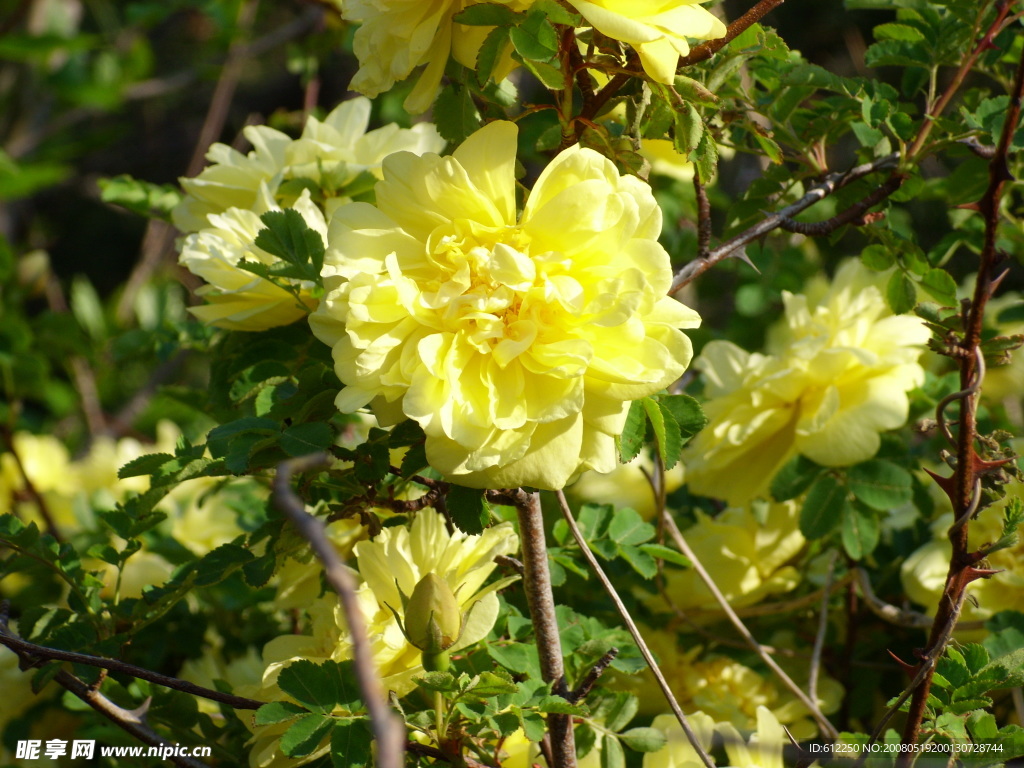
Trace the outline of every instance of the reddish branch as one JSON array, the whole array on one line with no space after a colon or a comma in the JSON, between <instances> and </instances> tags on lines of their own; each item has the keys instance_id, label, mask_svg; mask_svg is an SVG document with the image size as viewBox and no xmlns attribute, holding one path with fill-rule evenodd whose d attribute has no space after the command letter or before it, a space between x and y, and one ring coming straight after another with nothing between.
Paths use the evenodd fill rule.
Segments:
<instances>
[{"instance_id":1,"label":"reddish branch","mask_svg":"<svg viewBox=\"0 0 1024 768\"><path fill-rule=\"evenodd\" d=\"M705 60L711 57L748 28L759 21L768 13L783 3L785 0L761 0L756 5L728 26L726 35L721 38L711 40L694 47L687 56L681 58L679 62L680 67L688 66Z\"/></svg>"},{"instance_id":2,"label":"reddish branch","mask_svg":"<svg viewBox=\"0 0 1024 768\"><path fill-rule=\"evenodd\" d=\"M976 407L982 369L977 359L985 308L996 283L995 270L1001 258L996 247L1000 202L1006 182L1011 179L1007 160L1010 144L1019 122L1024 91L1024 54L1018 65L1002 135L989 164L989 184L977 208L985 218L985 231L974 295L967 315L961 348L965 354L959 356L961 391L975 390L969 396L962 398L957 439L957 465L954 475L945 482L940 482L952 501L956 521L949 531L952 551L946 584L938 606L920 674L921 680L915 685L903 734L903 743L909 745L917 742L931 686L935 663L945 647L970 583L993 573L976 567L978 556L969 550L967 523L977 509L980 491L980 474L988 467L978 457L974 447L977 434ZM897 768L909 766L914 752L900 752ZM1002 6L1000 19L1009 9Z\"/></svg>"}]
</instances>

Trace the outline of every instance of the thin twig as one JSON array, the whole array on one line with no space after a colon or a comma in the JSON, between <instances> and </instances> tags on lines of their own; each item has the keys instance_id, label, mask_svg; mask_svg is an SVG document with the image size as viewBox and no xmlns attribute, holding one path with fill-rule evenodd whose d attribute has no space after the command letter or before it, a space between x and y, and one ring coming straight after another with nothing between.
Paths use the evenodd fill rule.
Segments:
<instances>
[{"instance_id":1,"label":"thin twig","mask_svg":"<svg viewBox=\"0 0 1024 768\"><path fill-rule=\"evenodd\" d=\"M562 491L558 491L557 495L563 516L585 558L614 604L647 663L689 742L707 768L714 768L714 762L703 747L688 721L643 637L617 592L591 551L574 518Z\"/></svg>"},{"instance_id":2,"label":"thin twig","mask_svg":"<svg viewBox=\"0 0 1024 768\"><path fill-rule=\"evenodd\" d=\"M837 550L832 550L829 556L825 582L822 594L818 626L813 647L808 679L808 697L813 701L817 701L817 695L818 683L821 660L828 623L828 610L833 582Z\"/></svg>"},{"instance_id":3,"label":"thin twig","mask_svg":"<svg viewBox=\"0 0 1024 768\"><path fill-rule=\"evenodd\" d=\"M762 18L772 10L782 4L785 0L761 0L756 5L727 27L727 34L723 37L708 41L692 48L688 55L680 58L679 67L685 67L708 59L724 47L744 31Z\"/></svg>"},{"instance_id":4,"label":"thin twig","mask_svg":"<svg viewBox=\"0 0 1024 768\"><path fill-rule=\"evenodd\" d=\"M726 616L740 635L745 639L748 645L775 674L780 680L804 705L817 723L826 738L834 739L838 737L838 732L821 711L816 702L812 701L807 695L774 660L757 641L742 622L689 545L667 511L663 510L666 527L680 551L691 561L691 565L719 604Z\"/></svg>"},{"instance_id":5,"label":"thin twig","mask_svg":"<svg viewBox=\"0 0 1024 768\"><path fill-rule=\"evenodd\" d=\"M544 525L539 493L528 493L519 488L510 495L515 503L519 523L524 571L523 581L540 660L542 679L551 684L554 693L568 699L570 695L565 677L562 653L552 590L544 532ZM575 768L577 764L574 735L570 715L550 714L548 720L553 768Z\"/></svg>"},{"instance_id":6,"label":"thin twig","mask_svg":"<svg viewBox=\"0 0 1024 768\"><path fill-rule=\"evenodd\" d=\"M331 457L324 452L285 461L278 466L273 483L273 501L291 520L298 531L310 544L314 553L323 566L326 580L338 595L351 638L354 669L363 701L367 708L377 748L378 768L400 768L404 763L405 730L401 722L387 704L387 700L368 639L366 624L358 605L355 580L328 539L324 522L307 513L301 500L291 489L291 479L294 474L326 468L331 465Z\"/></svg>"},{"instance_id":7,"label":"thin twig","mask_svg":"<svg viewBox=\"0 0 1024 768\"><path fill-rule=\"evenodd\" d=\"M189 354L188 350L183 349L156 367L145 384L131 398L107 423L104 434L114 437L119 437L130 431L134 422L145 410L161 385L177 372Z\"/></svg>"},{"instance_id":8,"label":"thin twig","mask_svg":"<svg viewBox=\"0 0 1024 768\"><path fill-rule=\"evenodd\" d=\"M149 746L168 749L167 754L170 761L183 768L209 768L206 764L190 757L174 755L173 745L163 739L145 723L144 714L148 704L148 700L138 710L127 710L110 701L96 688L87 684L78 677L63 669L59 669L53 677L54 681L125 731ZM5 610L0 612L0 640L7 641L12 638L20 640L8 627ZM4 642L19 658L23 667L27 668L34 665L36 660L33 655L15 648Z\"/></svg>"},{"instance_id":9,"label":"thin twig","mask_svg":"<svg viewBox=\"0 0 1024 768\"><path fill-rule=\"evenodd\" d=\"M813 187L799 200L777 212L769 215L757 224L710 251L705 258L695 259L684 266L676 275L668 293L673 294L719 262L737 252L742 252L743 247L779 227L788 220L851 183L880 170L894 167L899 162L899 153L894 153L855 167L845 172L829 174L823 181Z\"/></svg>"},{"instance_id":10,"label":"thin twig","mask_svg":"<svg viewBox=\"0 0 1024 768\"><path fill-rule=\"evenodd\" d=\"M109 659L42 646L29 642L0 627L0 644L4 645L19 654L22 658L29 656L35 660L31 666L37 666L49 660L65 661L125 674L154 683L161 686L226 704L236 709L247 710L255 710L262 706L265 702L209 689L184 680L168 676L114 659Z\"/></svg>"}]
</instances>

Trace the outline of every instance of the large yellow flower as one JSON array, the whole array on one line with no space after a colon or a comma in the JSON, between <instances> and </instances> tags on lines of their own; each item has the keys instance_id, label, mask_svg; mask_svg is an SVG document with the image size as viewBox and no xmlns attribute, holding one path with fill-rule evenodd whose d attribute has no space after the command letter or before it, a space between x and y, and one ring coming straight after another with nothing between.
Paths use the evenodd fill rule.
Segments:
<instances>
[{"instance_id":1,"label":"large yellow flower","mask_svg":"<svg viewBox=\"0 0 1024 768\"><path fill-rule=\"evenodd\" d=\"M728 341L708 343L697 363L704 373L709 397L704 409L711 422L685 450L688 483L695 493L722 498L737 507L766 492L772 477L797 452L824 466L848 466L872 458L880 446L880 432L904 425L908 414L908 391L923 383L924 371L917 362L929 332L920 319L909 315L892 316L874 279L855 261L841 267L830 288L812 284L809 297L784 293L785 319L770 339L768 355L748 353Z\"/></svg>"},{"instance_id":2,"label":"large yellow flower","mask_svg":"<svg viewBox=\"0 0 1024 768\"><path fill-rule=\"evenodd\" d=\"M300 182L318 189L317 199L328 218L338 205L349 201L346 188L364 171L379 176L381 163L387 155L402 150L417 153L441 151L445 143L432 124L423 123L406 130L392 124L367 132L371 109L370 100L360 97L340 103L322 122L313 117L308 118L301 136L298 140L267 126L249 126L242 132L253 148L247 155L219 142L211 146L206 157L212 163L196 177L180 179L186 196L173 212L174 225L183 232L196 232L209 226L208 215L225 213L229 208L252 209L258 206L261 185L265 185L271 197L283 206L290 206L297 196L294 186Z\"/></svg>"},{"instance_id":3,"label":"large yellow flower","mask_svg":"<svg viewBox=\"0 0 1024 768\"><path fill-rule=\"evenodd\" d=\"M427 433L426 452L431 465L459 483L475 487L561 487L582 470L610 471L617 465L614 436L622 430L629 401L665 388L683 372L691 357L690 341L677 329L698 325L698 315L665 295L671 280L670 258L658 242L662 217L649 187L632 176L621 176L609 160L590 150L573 147L561 153L542 173L517 220L515 192L516 127L495 121L474 134L450 157L398 153L384 162L384 181L376 186L377 206L357 202L340 209L332 220L324 271L327 295L310 321L315 334L333 347L336 371L345 385L336 402L348 413L371 402L382 424L413 417Z\"/></svg>"},{"instance_id":4,"label":"large yellow flower","mask_svg":"<svg viewBox=\"0 0 1024 768\"><path fill-rule=\"evenodd\" d=\"M679 57L689 54L688 38L707 40L723 37L728 32L723 22L699 5L700 0L568 0L575 7L592 26L606 36L630 44L638 52L645 72L656 81L667 84L673 84Z\"/></svg>"},{"instance_id":5,"label":"large yellow flower","mask_svg":"<svg viewBox=\"0 0 1024 768\"><path fill-rule=\"evenodd\" d=\"M491 27L469 27L454 23L451 18L468 6L476 4L473 0L345 0L342 4L342 15L345 19L363 23L354 36L354 50L361 67L349 85L351 89L372 97L390 89L395 83L406 78L419 66L426 65L404 105L410 113L420 114L430 107L436 95L450 54L459 64L475 69L477 54ZM495 70L495 80L502 80L515 64L507 51ZM527 9L533 0L493 0L518 11Z\"/></svg>"},{"instance_id":6,"label":"large yellow flower","mask_svg":"<svg viewBox=\"0 0 1024 768\"><path fill-rule=\"evenodd\" d=\"M375 664L386 688L402 697L415 688L414 677L423 673L422 653L407 641L391 609L404 613L402 596L409 597L420 580L430 572L445 582L454 594L466 619L461 636L451 650L458 651L480 641L489 633L497 617L499 605L495 591L508 581L484 584L495 568L494 557L512 553L518 548L518 538L509 522L490 527L479 535L468 535L458 530L449 535L442 515L428 508L417 515L410 527L387 527L373 540L355 544L356 569L362 581L357 593L360 609L366 621ZM266 666L261 688L245 693L267 701L285 698L276 683L281 670L298 659L344 661L352 658L351 638L336 596L329 594L308 603L309 634L280 636L267 644L262 654ZM274 726L257 729L249 763L256 767L296 765L313 760L326 752L327 744L300 761L285 758L277 745L284 727ZM319 574L315 561L307 567Z\"/></svg>"}]
</instances>

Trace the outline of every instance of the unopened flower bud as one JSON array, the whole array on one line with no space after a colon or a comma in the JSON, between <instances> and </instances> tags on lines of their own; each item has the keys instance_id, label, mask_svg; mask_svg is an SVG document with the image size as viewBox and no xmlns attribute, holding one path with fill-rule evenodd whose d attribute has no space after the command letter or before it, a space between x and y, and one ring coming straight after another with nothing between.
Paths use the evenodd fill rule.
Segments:
<instances>
[{"instance_id":1,"label":"unopened flower bud","mask_svg":"<svg viewBox=\"0 0 1024 768\"><path fill-rule=\"evenodd\" d=\"M434 573L428 573L419 582L414 589L405 610L405 633L410 642L424 653L425 665L428 656L438 655L452 647L461 636L462 626L462 615L455 596L446 582Z\"/></svg>"}]
</instances>

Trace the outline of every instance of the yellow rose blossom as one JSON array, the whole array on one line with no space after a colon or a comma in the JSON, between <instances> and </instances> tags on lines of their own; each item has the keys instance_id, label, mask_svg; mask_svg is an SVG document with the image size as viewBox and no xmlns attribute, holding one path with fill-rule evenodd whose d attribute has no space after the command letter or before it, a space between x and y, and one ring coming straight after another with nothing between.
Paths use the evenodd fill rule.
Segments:
<instances>
[{"instance_id":1,"label":"yellow rose blossom","mask_svg":"<svg viewBox=\"0 0 1024 768\"><path fill-rule=\"evenodd\" d=\"M402 697L414 689L413 678L423 673L421 651L408 642L389 605L402 615L403 595L408 598L425 575L432 572L449 586L465 616L461 637L451 648L452 653L479 642L489 633L497 617L499 605L495 591L508 581L484 584L495 568L494 557L513 553L518 548L518 538L509 522L490 527L479 535L468 535L458 530L449 535L442 515L428 508L418 514L409 527L387 527L373 540L355 544L356 570L362 582L356 594L368 631L373 657L386 689ZM353 658L351 641L337 597L330 593L308 603L309 634L280 636L269 642L262 651L265 668L261 687L245 693L266 701L285 698L276 682L281 670L297 659L344 661ZM301 764L317 758L329 749L326 744L300 761L284 757L277 743L284 729L274 726L257 729L249 763L255 768ZM314 562L309 569L319 572Z\"/></svg>"},{"instance_id":2,"label":"yellow rose blossom","mask_svg":"<svg viewBox=\"0 0 1024 768\"><path fill-rule=\"evenodd\" d=\"M578 10L589 24L606 36L629 44L636 50L646 73L655 81L673 85L679 57L687 55L690 50L687 38L706 40L724 37L727 31L725 24L698 4L698 0L569 0L570 4Z\"/></svg>"},{"instance_id":3,"label":"yellow rose blossom","mask_svg":"<svg viewBox=\"0 0 1024 768\"><path fill-rule=\"evenodd\" d=\"M317 303L311 294L312 282L288 280L299 288L301 300L284 288L239 267L242 259L270 266L279 263L280 259L255 245L255 239L264 226L259 214L276 208L262 184L261 205L254 210L232 208L221 214L209 214L208 219L210 226L185 238L178 262L208 283L196 290L196 294L206 299L208 304L189 308L190 312L206 324L231 330L258 331L291 323L305 316ZM309 227L326 239L327 228L323 213L311 200L308 190L304 190L294 206Z\"/></svg>"},{"instance_id":4,"label":"yellow rose blossom","mask_svg":"<svg viewBox=\"0 0 1024 768\"><path fill-rule=\"evenodd\" d=\"M350 88L367 96L375 97L407 77L419 66L426 65L403 105L412 114L422 113L430 107L437 93L450 55L459 63L472 69L476 67L477 55L491 27L465 26L452 21L453 16L475 3L471 0L345 0L342 4L342 17L362 24L354 36L353 47L361 67L350 83ZM494 78L499 82L515 67L510 51L506 51L495 67ZM533 0L494 0L516 11L526 10Z\"/></svg>"},{"instance_id":5,"label":"yellow rose blossom","mask_svg":"<svg viewBox=\"0 0 1024 768\"><path fill-rule=\"evenodd\" d=\"M811 298L783 292L785 318L769 341L769 354L748 353L728 341L713 341L706 346L697 364L703 370L709 400L704 407L710 423L684 450L689 487L696 493L723 499L733 506L742 506L754 497L766 495L772 476L797 452L824 466L846 466L872 458L880 447L880 432L902 426L908 417L908 391L921 384L925 375L918 361L929 332L919 317L891 315L874 278L857 262L849 262L838 271L830 288L811 285Z\"/></svg>"},{"instance_id":6,"label":"yellow rose blossom","mask_svg":"<svg viewBox=\"0 0 1024 768\"><path fill-rule=\"evenodd\" d=\"M678 328L698 325L697 314L665 295L671 280L669 257L658 241L662 217L648 185L631 176L621 176L608 159L578 146L565 150L543 171L517 220L514 173L517 129L509 122L493 122L471 136L451 157L398 153L384 162L384 181L376 186L377 206L357 202L340 209L332 220L324 270L327 295L309 322L318 337L333 347L336 372L346 386L335 401L347 413L371 403L382 425L412 417L425 429L428 462L449 478L465 486L560 488L584 469L608 472L617 466L614 437L621 432L630 401L665 388L683 372L691 357L691 343Z\"/></svg>"},{"instance_id":7,"label":"yellow rose blossom","mask_svg":"<svg viewBox=\"0 0 1024 768\"><path fill-rule=\"evenodd\" d=\"M795 567L786 564L803 548L805 540L799 529L799 506L793 502L770 504L764 524L760 523L748 508L730 508L713 519L698 512L698 522L684 532L685 538L731 605L735 607L757 604L767 596L793 590L800 582L800 574ZM666 592L676 607L689 611L693 609L716 611L719 605L694 570L666 569Z\"/></svg>"},{"instance_id":8,"label":"yellow rose blossom","mask_svg":"<svg viewBox=\"0 0 1024 768\"><path fill-rule=\"evenodd\" d=\"M196 177L180 179L186 196L173 212L174 225L183 232L196 232L209 226L208 215L225 213L229 208L252 209L258 205L260 186L265 184L271 197L286 207L292 203L295 194L278 196L282 182L304 178L322 189L324 213L329 217L337 205L348 201L345 188L361 173L367 171L379 177L381 163L386 156L397 151L425 152L442 150L444 142L432 124L423 123L406 130L392 124L367 132L371 108L369 100L361 97L342 102L322 122L313 117L308 118L301 136L297 140L269 126L249 126L242 132L253 148L247 155L221 143L212 145L206 157L212 163Z\"/></svg>"}]
</instances>

